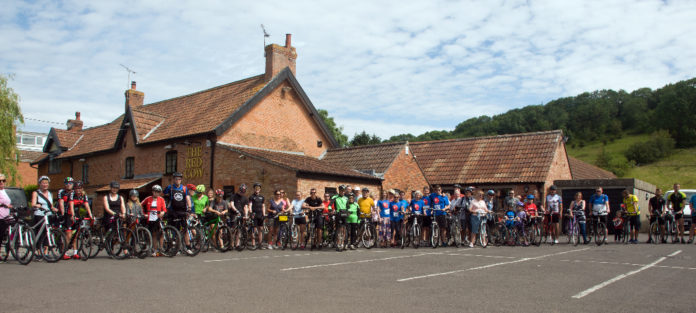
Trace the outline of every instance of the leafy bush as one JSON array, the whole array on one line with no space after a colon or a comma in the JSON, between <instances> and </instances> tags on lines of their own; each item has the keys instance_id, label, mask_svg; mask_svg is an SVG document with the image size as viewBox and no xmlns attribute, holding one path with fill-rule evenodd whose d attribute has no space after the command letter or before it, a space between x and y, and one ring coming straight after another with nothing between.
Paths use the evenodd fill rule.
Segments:
<instances>
[{"instance_id":1,"label":"leafy bush","mask_svg":"<svg viewBox=\"0 0 696 313\"><path fill-rule=\"evenodd\" d=\"M632 145L626 150L624 154L628 160L634 161L638 164L645 164L654 162L668 156L673 152L675 145L675 140L665 131L659 131L654 133L649 140L643 142L639 142Z\"/></svg>"},{"instance_id":2,"label":"leafy bush","mask_svg":"<svg viewBox=\"0 0 696 313\"><path fill-rule=\"evenodd\" d=\"M27 202L30 202L31 200L32 193L38 189L38 186L36 185L28 185L24 187L25 195L26 193Z\"/></svg>"}]
</instances>

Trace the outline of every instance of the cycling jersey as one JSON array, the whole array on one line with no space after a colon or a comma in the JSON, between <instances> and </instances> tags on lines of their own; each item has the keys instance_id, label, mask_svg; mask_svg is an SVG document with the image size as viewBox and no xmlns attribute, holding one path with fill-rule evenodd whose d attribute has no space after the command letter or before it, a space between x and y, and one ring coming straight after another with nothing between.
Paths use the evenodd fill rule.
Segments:
<instances>
[{"instance_id":1,"label":"cycling jersey","mask_svg":"<svg viewBox=\"0 0 696 313\"><path fill-rule=\"evenodd\" d=\"M651 198L650 197L649 203L650 209L650 213L653 215L662 215L664 212L664 210L666 202L663 197L655 196Z\"/></svg>"},{"instance_id":2,"label":"cycling jersey","mask_svg":"<svg viewBox=\"0 0 696 313\"><path fill-rule=\"evenodd\" d=\"M302 214L303 212L303 208L304 200L300 200L294 199L291 202L291 206L293 215L297 216Z\"/></svg>"},{"instance_id":3,"label":"cycling jersey","mask_svg":"<svg viewBox=\"0 0 696 313\"><path fill-rule=\"evenodd\" d=\"M265 201L265 199L262 195L258 194L252 194L249 198L249 203L251 207L251 211L253 212L259 217L262 215L263 211L263 205Z\"/></svg>"},{"instance_id":4,"label":"cycling jersey","mask_svg":"<svg viewBox=\"0 0 696 313\"><path fill-rule=\"evenodd\" d=\"M423 200L412 200L410 206L411 209L414 214L423 214Z\"/></svg>"},{"instance_id":5,"label":"cycling jersey","mask_svg":"<svg viewBox=\"0 0 696 313\"><path fill-rule=\"evenodd\" d=\"M686 199L686 195L683 192L679 191L680 192L676 192L672 193L669 197L669 200L672 205L672 209L673 209L675 213L679 214L678 212L682 211L684 207L684 200Z\"/></svg>"},{"instance_id":6,"label":"cycling jersey","mask_svg":"<svg viewBox=\"0 0 696 313\"><path fill-rule=\"evenodd\" d=\"M357 200L357 202L360 208L360 212L365 215L371 215L372 209L374 205L374 200L370 197L366 197L368 198L361 198Z\"/></svg>"},{"instance_id":7,"label":"cycling jersey","mask_svg":"<svg viewBox=\"0 0 696 313\"><path fill-rule=\"evenodd\" d=\"M235 207L239 212L243 214L244 212L244 207L249 204L249 199L244 195L237 193L235 193L232 197L232 202Z\"/></svg>"},{"instance_id":8,"label":"cycling jersey","mask_svg":"<svg viewBox=\"0 0 696 313\"><path fill-rule=\"evenodd\" d=\"M335 201L334 202L336 207L335 210L345 210L347 205L348 197L336 195L331 199Z\"/></svg>"},{"instance_id":9,"label":"cycling jersey","mask_svg":"<svg viewBox=\"0 0 696 313\"><path fill-rule=\"evenodd\" d=\"M205 195L200 196L202 197L195 196L193 200L194 208L194 213L198 215L201 215L206 207L209 205L209 198Z\"/></svg>"},{"instance_id":10,"label":"cycling jersey","mask_svg":"<svg viewBox=\"0 0 696 313\"><path fill-rule=\"evenodd\" d=\"M616 230L622 230L623 228L623 223L624 223L623 219L619 217L616 217L612 220L615 231Z\"/></svg>"},{"instance_id":11,"label":"cycling jersey","mask_svg":"<svg viewBox=\"0 0 696 313\"><path fill-rule=\"evenodd\" d=\"M391 216L390 204L389 201L385 200L379 200L377 205L379 209L381 219L382 218L390 218Z\"/></svg>"},{"instance_id":12,"label":"cycling jersey","mask_svg":"<svg viewBox=\"0 0 696 313\"><path fill-rule=\"evenodd\" d=\"M163 192L165 196L169 197L169 204L168 211L179 214L184 213L188 210L188 206L186 198L188 192L187 188L183 185L176 186L174 185L170 185L165 188L164 192Z\"/></svg>"},{"instance_id":13,"label":"cycling jersey","mask_svg":"<svg viewBox=\"0 0 696 313\"><path fill-rule=\"evenodd\" d=\"M560 208L562 205L562 199L560 195L556 194L552 195L547 195L546 198L547 212L551 212L553 214L559 214L560 210Z\"/></svg>"},{"instance_id":14,"label":"cycling jersey","mask_svg":"<svg viewBox=\"0 0 696 313\"><path fill-rule=\"evenodd\" d=\"M629 193L628 197L627 197L623 199L623 203L625 207L628 214L629 215L638 215L640 214L640 210L638 206L638 198L634 195Z\"/></svg>"},{"instance_id":15,"label":"cycling jersey","mask_svg":"<svg viewBox=\"0 0 696 313\"><path fill-rule=\"evenodd\" d=\"M527 216L536 216L537 214L537 206L533 203L525 203L524 207L524 211L527 213Z\"/></svg>"},{"instance_id":16,"label":"cycling jersey","mask_svg":"<svg viewBox=\"0 0 696 313\"><path fill-rule=\"evenodd\" d=\"M58 194L58 201L63 200L64 210L64 214L70 214L68 206L69 200L74 192L74 190L59 189Z\"/></svg>"},{"instance_id":17,"label":"cycling jersey","mask_svg":"<svg viewBox=\"0 0 696 313\"><path fill-rule=\"evenodd\" d=\"M422 199L423 203L423 207L424 211L427 216L432 216L432 212L430 204L431 202L430 195L424 195Z\"/></svg>"},{"instance_id":18,"label":"cycling jersey","mask_svg":"<svg viewBox=\"0 0 696 313\"><path fill-rule=\"evenodd\" d=\"M79 194L72 192L68 201L68 203L73 203L74 211L75 214L80 217L87 217L87 211L85 205L88 201L87 195L83 193ZM66 214L70 215L69 209L67 209ZM119 212L120 210L120 202L119 204Z\"/></svg>"},{"instance_id":19,"label":"cycling jersey","mask_svg":"<svg viewBox=\"0 0 696 313\"><path fill-rule=\"evenodd\" d=\"M332 211L331 205L331 201L324 201L322 202L323 208L323 213L328 213L331 209Z\"/></svg>"},{"instance_id":20,"label":"cycling jersey","mask_svg":"<svg viewBox=\"0 0 696 313\"><path fill-rule=\"evenodd\" d=\"M434 210L441 210L443 209L450 204L450 203L447 197L443 195L434 194L430 194L430 202ZM443 216L447 214L445 211L435 211L435 215L438 216Z\"/></svg>"},{"instance_id":21,"label":"cycling jersey","mask_svg":"<svg viewBox=\"0 0 696 313\"><path fill-rule=\"evenodd\" d=\"M608 196L604 194L598 196L594 194L590 197L589 202L592 206L592 211L593 215L606 215L608 214L606 204L609 200Z\"/></svg>"},{"instance_id":22,"label":"cycling jersey","mask_svg":"<svg viewBox=\"0 0 696 313\"><path fill-rule=\"evenodd\" d=\"M312 198L311 196L305 199L304 202L305 203L310 207L316 208L317 207L321 207L323 206L322 201L319 197ZM319 212L318 210L317 212Z\"/></svg>"},{"instance_id":23,"label":"cycling jersey","mask_svg":"<svg viewBox=\"0 0 696 313\"><path fill-rule=\"evenodd\" d=\"M572 207L573 214L578 222L585 222L586 218L585 215L585 211L583 207L583 203L581 202L573 202Z\"/></svg>"},{"instance_id":24,"label":"cycling jersey","mask_svg":"<svg viewBox=\"0 0 696 313\"><path fill-rule=\"evenodd\" d=\"M358 204L354 202L355 203L348 203L346 206L347 211L348 209L349 215L346 222L350 223L357 223L358 221L358 217L357 213L359 209L359 208Z\"/></svg>"},{"instance_id":25,"label":"cycling jersey","mask_svg":"<svg viewBox=\"0 0 696 313\"><path fill-rule=\"evenodd\" d=\"M399 202L390 202L389 205L391 209L391 220L392 222L396 222L401 221L403 217L401 213L402 213L402 210L400 205Z\"/></svg>"},{"instance_id":26,"label":"cycling jersey","mask_svg":"<svg viewBox=\"0 0 696 313\"><path fill-rule=\"evenodd\" d=\"M121 199L122 199L120 195L117 195L116 199L112 200L111 195L112 194L108 194L106 195L109 208L113 213L118 214L121 212ZM111 213L105 210L104 213L106 218L107 217L112 217Z\"/></svg>"}]
</instances>

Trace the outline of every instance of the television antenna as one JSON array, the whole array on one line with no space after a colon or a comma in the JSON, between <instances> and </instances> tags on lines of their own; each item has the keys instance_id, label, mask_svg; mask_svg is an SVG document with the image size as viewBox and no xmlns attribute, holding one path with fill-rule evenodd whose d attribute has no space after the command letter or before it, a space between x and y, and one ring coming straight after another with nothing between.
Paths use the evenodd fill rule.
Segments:
<instances>
[{"instance_id":1,"label":"television antenna","mask_svg":"<svg viewBox=\"0 0 696 313\"><path fill-rule=\"evenodd\" d=\"M134 71L122 64L118 64L121 66L128 72L128 74L127 89L130 88L131 78L130 79L131 72L134 75L137 73Z\"/></svg>"},{"instance_id":2,"label":"television antenna","mask_svg":"<svg viewBox=\"0 0 696 313\"><path fill-rule=\"evenodd\" d=\"M266 42L266 38L269 38L270 36L270 34L268 34L263 24L261 24L261 26L264 36L264 48L265 50Z\"/></svg>"}]
</instances>

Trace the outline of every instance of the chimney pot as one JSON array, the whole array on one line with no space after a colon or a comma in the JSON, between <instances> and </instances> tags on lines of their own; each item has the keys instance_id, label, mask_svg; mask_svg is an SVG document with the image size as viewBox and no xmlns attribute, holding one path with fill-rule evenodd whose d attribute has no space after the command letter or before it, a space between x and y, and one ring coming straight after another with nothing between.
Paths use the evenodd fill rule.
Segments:
<instances>
[{"instance_id":1,"label":"chimney pot","mask_svg":"<svg viewBox=\"0 0 696 313\"><path fill-rule=\"evenodd\" d=\"M76 118L76 120L80 120L80 117L81 113L80 112L76 112L75 114Z\"/></svg>"},{"instance_id":2,"label":"chimney pot","mask_svg":"<svg viewBox=\"0 0 696 313\"><path fill-rule=\"evenodd\" d=\"M136 81L132 81L131 84L131 88L132 90L136 90Z\"/></svg>"},{"instance_id":3,"label":"chimney pot","mask_svg":"<svg viewBox=\"0 0 696 313\"><path fill-rule=\"evenodd\" d=\"M286 40L285 47L287 48L291 47L291 34L286 34Z\"/></svg>"}]
</instances>

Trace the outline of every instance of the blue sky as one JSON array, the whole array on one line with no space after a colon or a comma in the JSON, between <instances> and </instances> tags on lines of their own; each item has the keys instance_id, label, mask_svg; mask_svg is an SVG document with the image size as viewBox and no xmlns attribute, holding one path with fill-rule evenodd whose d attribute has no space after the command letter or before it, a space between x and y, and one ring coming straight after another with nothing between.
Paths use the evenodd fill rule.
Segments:
<instances>
[{"instance_id":1,"label":"blue sky","mask_svg":"<svg viewBox=\"0 0 696 313\"><path fill-rule=\"evenodd\" d=\"M511 109L597 89L632 90L643 87L658 88L666 84L696 76L696 1L303 1L8 1L0 12L0 73L15 75L10 84L20 96L25 117L63 123L79 110L87 127L109 122L123 112L123 92L128 86L127 72L118 64L124 64L136 71L135 79L147 103L172 98L263 73L264 69L262 23L271 35L269 42L284 44L285 33L291 33L298 53L297 78L317 108L327 109L349 136L364 130L384 138L406 132L418 134L431 130L449 130L472 116L499 114ZM46 131L51 125L27 120L24 129Z\"/></svg>"}]
</instances>

